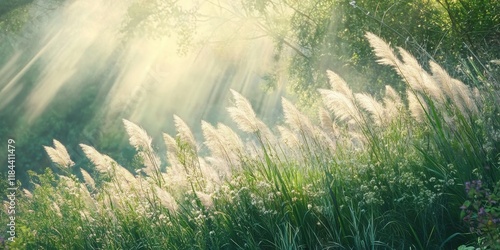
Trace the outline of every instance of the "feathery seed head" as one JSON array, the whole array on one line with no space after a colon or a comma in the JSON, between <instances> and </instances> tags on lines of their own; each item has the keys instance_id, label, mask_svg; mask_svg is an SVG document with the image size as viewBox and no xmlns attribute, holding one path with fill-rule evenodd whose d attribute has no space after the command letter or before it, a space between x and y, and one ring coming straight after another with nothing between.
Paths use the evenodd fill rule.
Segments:
<instances>
[{"instance_id":1,"label":"feathery seed head","mask_svg":"<svg viewBox=\"0 0 500 250\"><path fill-rule=\"evenodd\" d=\"M175 213L178 209L178 205L174 198L170 193L163 189L158 186L155 185L154 188L155 194L158 199L162 205L168 209L171 213Z\"/></svg>"},{"instance_id":2,"label":"feathery seed head","mask_svg":"<svg viewBox=\"0 0 500 250\"><path fill-rule=\"evenodd\" d=\"M356 93L355 96L356 100L361 107L365 110L369 112L372 119L375 123L375 124L381 126L384 120L384 107L374 98L371 95L362 93Z\"/></svg>"},{"instance_id":3,"label":"feathery seed head","mask_svg":"<svg viewBox=\"0 0 500 250\"><path fill-rule=\"evenodd\" d=\"M393 66L393 67L397 68L401 63L390 46L383 40L379 37L373 34L374 33L367 32L365 36L368 40L376 55L376 56L380 58L376 61L379 63L385 65Z\"/></svg>"},{"instance_id":4,"label":"feathery seed head","mask_svg":"<svg viewBox=\"0 0 500 250\"><path fill-rule=\"evenodd\" d=\"M299 148L301 144L299 139L297 135L294 132L287 128L282 126L277 126L279 132L281 136L281 141L286 145L291 148Z\"/></svg>"},{"instance_id":5,"label":"feathery seed head","mask_svg":"<svg viewBox=\"0 0 500 250\"><path fill-rule=\"evenodd\" d=\"M217 126L218 134L223 135L226 140L226 143L230 149L231 148L235 153L240 153L244 151L244 147L242 141L238 135L234 130L227 126L221 123L218 123Z\"/></svg>"},{"instance_id":6,"label":"feathery seed head","mask_svg":"<svg viewBox=\"0 0 500 250\"><path fill-rule=\"evenodd\" d=\"M481 94L478 88L476 87L474 87L472 92L473 96L472 94L474 100L479 103L478 104L480 107L481 105Z\"/></svg>"},{"instance_id":7,"label":"feathery seed head","mask_svg":"<svg viewBox=\"0 0 500 250\"><path fill-rule=\"evenodd\" d=\"M81 171L81 173L86 184L93 190L97 189L96 188L95 182L91 175L86 171L84 169L80 169Z\"/></svg>"},{"instance_id":8,"label":"feathery seed head","mask_svg":"<svg viewBox=\"0 0 500 250\"><path fill-rule=\"evenodd\" d=\"M220 185L221 181L221 179L219 173L224 174L225 170L223 165L222 168L218 166L208 164L202 157L199 161L200 161L200 168L205 184L204 190L213 190L218 186Z\"/></svg>"},{"instance_id":9,"label":"feathery seed head","mask_svg":"<svg viewBox=\"0 0 500 250\"><path fill-rule=\"evenodd\" d=\"M337 127L332 118L327 110L322 107L320 107L318 112L320 124L323 130L324 130L331 135L338 136L338 132Z\"/></svg>"},{"instance_id":10,"label":"feathery seed head","mask_svg":"<svg viewBox=\"0 0 500 250\"><path fill-rule=\"evenodd\" d=\"M237 92L231 89L235 102L235 107L228 107L228 111L233 120L237 123L238 127L245 132L250 133L258 132L259 128L258 123L258 119L257 119L254 111L247 99Z\"/></svg>"},{"instance_id":11,"label":"feathery seed head","mask_svg":"<svg viewBox=\"0 0 500 250\"><path fill-rule=\"evenodd\" d=\"M52 202L52 206L51 206L55 212L58 217L62 218L62 216L60 208L56 202Z\"/></svg>"},{"instance_id":12,"label":"feathery seed head","mask_svg":"<svg viewBox=\"0 0 500 250\"><path fill-rule=\"evenodd\" d=\"M462 82L456 79L453 79L441 66L434 62L430 61L431 70L433 74L433 78L439 83L441 88L446 95L461 112L465 114L469 111L476 114L478 110L476 105L474 96L469 87Z\"/></svg>"},{"instance_id":13,"label":"feathery seed head","mask_svg":"<svg viewBox=\"0 0 500 250\"><path fill-rule=\"evenodd\" d=\"M100 153L94 148L90 146L84 144L80 144L80 146L84 152L87 158L95 165L97 170L102 173L108 174L116 179L119 183L127 185L131 185L136 182L136 178L127 170L121 166L109 156Z\"/></svg>"},{"instance_id":14,"label":"feathery seed head","mask_svg":"<svg viewBox=\"0 0 500 250\"><path fill-rule=\"evenodd\" d=\"M83 144L79 144L87 158L95 165L97 170L102 173L108 173L111 168L111 167L114 162L114 160L109 157L98 152L94 147Z\"/></svg>"},{"instance_id":15,"label":"feathery seed head","mask_svg":"<svg viewBox=\"0 0 500 250\"><path fill-rule=\"evenodd\" d=\"M354 124L362 120L362 117L360 112L357 108L353 102L352 98L347 97L346 95L337 91L326 90L324 89L318 89L321 95L324 103L327 108L334 113L335 117L341 121Z\"/></svg>"},{"instance_id":16,"label":"feathery seed head","mask_svg":"<svg viewBox=\"0 0 500 250\"><path fill-rule=\"evenodd\" d=\"M442 104L445 100L443 92L440 87L436 82L434 78L427 73L421 66L415 58L407 51L400 47L398 48L401 55L404 62L404 65L400 67L400 74L415 91L420 91L433 98L433 100L440 104Z\"/></svg>"},{"instance_id":17,"label":"feathery seed head","mask_svg":"<svg viewBox=\"0 0 500 250\"><path fill-rule=\"evenodd\" d=\"M179 150L176 140L171 136L165 133L163 133L163 138L168 151L173 153L177 153Z\"/></svg>"},{"instance_id":18,"label":"feathery seed head","mask_svg":"<svg viewBox=\"0 0 500 250\"><path fill-rule=\"evenodd\" d=\"M171 165L180 164L179 160L177 156L179 154L180 150L175 139L171 136L165 133L163 133L163 137L167 150L167 158L169 161Z\"/></svg>"},{"instance_id":19,"label":"feathery seed head","mask_svg":"<svg viewBox=\"0 0 500 250\"><path fill-rule=\"evenodd\" d=\"M135 176L129 171L120 165L119 164L115 164L113 165L114 169L114 173L116 178L116 181L123 185L125 186L123 187L133 187L137 182L137 180Z\"/></svg>"},{"instance_id":20,"label":"feathery seed head","mask_svg":"<svg viewBox=\"0 0 500 250\"><path fill-rule=\"evenodd\" d=\"M282 97L282 102L283 110L285 118L285 122L289 125L292 130L298 131L307 135L312 136L313 134L313 126L309 119L309 118L304 115L289 101L286 98Z\"/></svg>"},{"instance_id":21,"label":"feathery seed head","mask_svg":"<svg viewBox=\"0 0 500 250\"><path fill-rule=\"evenodd\" d=\"M57 164L58 166L67 168L72 166L75 164L71 159L64 145L55 139L53 140L54 148L48 146L44 146L44 148L53 163Z\"/></svg>"},{"instance_id":22,"label":"feathery seed head","mask_svg":"<svg viewBox=\"0 0 500 250\"><path fill-rule=\"evenodd\" d=\"M345 81L345 80L335 73L333 71L327 70L327 75L329 79L330 87L331 85L331 90L340 92L344 94L349 97L352 96L352 91Z\"/></svg>"},{"instance_id":23,"label":"feathery seed head","mask_svg":"<svg viewBox=\"0 0 500 250\"><path fill-rule=\"evenodd\" d=\"M212 142L220 140L216 129L209 123L203 120L201 122L201 126L205 141L209 141Z\"/></svg>"},{"instance_id":24,"label":"feathery seed head","mask_svg":"<svg viewBox=\"0 0 500 250\"><path fill-rule=\"evenodd\" d=\"M27 198L32 199L33 198L33 194L28 190L27 189L23 189L23 192Z\"/></svg>"},{"instance_id":25,"label":"feathery seed head","mask_svg":"<svg viewBox=\"0 0 500 250\"><path fill-rule=\"evenodd\" d=\"M196 142L192 133L190 129L187 125L181 118L176 115L174 115L174 120L175 126L177 130L177 135L182 142L187 143L195 152L197 148L196 143Z\"/></svg>"},{"instance_id":26,"label":"feathery seed head","mask_svg":"<svg viewBox=\"0 0 500 250\"><path fill-rule=\"evenodd\" d=\"M129 141L132 146L136 148L137 151L147 150L151 150L152 139L151 138L144 129L143 129L137 125L123 118L123 122L128 135L129 135Z\"/></svg>"},{"instance_id":27,"label":"feathery seed head","mask_svg":"<svg viewBox=\"0 0 500 250\"><path fill-rule=\"evenodd\" d=\"M452 79L453 89L455 92L456 97L457 95L457 100L455 100L455 105L457 105L460 109L463 114L466 114L470 112L474 114L478 113L478 109L475 99L474 101L474 96L470 88L462 82L458 80L454 79Z\"/></svg>"},{"instance_id":28,"label":"feathery seed head","mask_svg":"<svg viewBox=\"0 0 500 250\"><path fill-rule=\"evenodd\" d=\"M385 88L385 97L396 102L397 103L402 103L401 98L398 92L391 87L390 85L386 85Z\"/></svg>"},{"instance_id":29,"label":"feathery seed head","mask_svg":"<svg viewBox=\"0 0 500 250\"><path fill-rule=\"evenodd\" d=\"M391 86L387 85L385 87L385 95L383 99L384 107L384 111L388 118L388 121L392 121L392 119L396 118L403 109L405 107L400 96Z\"/></svg>"},{"instance_id":30,"label":"feathery seed head","mask_svg":"<svg viewBox=\"0 0 500 250\"><path fill-rule=\"evenodd\" d=\"M235 102L235 106L227 108L228 111L231 117L236 123L241 130L248 133L254 133L258 132L262 138L263 138L268 142L274 141L274 138L270 130L261 120L257 118L255 113L251 105L247 99L237 92L231 89Z\"/></svg>"},{"instance_id":31,"label":"feathery seed head","mask_svg":"<svg viewBox=\"0 0 500 250\"><path fill-rule=\"evenodd\" d=\"M166 182L169 187L171 187L171 190L182 193L188 190L189 186L189 183L187 174L185 168L180 164L171 164L171 165L167 167L166 173L162 173L162 177Z\"/></svg>"},{"instance_id":32,"label":"feathery seed head","mask_svg":"<svg viewBox=\"0 0 500 250\"><path fill-rule=\"evenodd\" d=\"M439 85L442 90L448 97L449 98L454 101L456 100L453 89L452 79L446 71L439 65L433 61L429 62L432 75L435 80Z\"/></svg>"},{"instance_id":33,"label":"feathery seed head","mask_svg":"<svg viewBox=\"0 0 500 250\"><path fill-rule=\"evenodd\" d=\"M232 129L225 125L220 123L218 124L218 128L215 128L210 124L202 120L202 129L205 140L204 144L208 147L211 152L213 156L219 159L223 159L227 162L223 165L238 165L240 161L240 156L244 151L243 143L239 137Z\"/></svg>"},{"instance_id":34,"label":"feathery seed head","mask_svg":"<svg viewBox=\"0 0 500 250\"><path fill-rule=\"evenodd\" d=\"M202 125L201 126L202 130L205 140L204 144L206 145L213 155L221 157L223 157L227 154L224 141L223 135L219 134L217 130L210 124L204 121L201 121Z\"/></svg>"},{"instance_id":35,"label":"feathery seed head","mask_svg":"<svg viewBox=\"0 0 500 250\"><path fill-rule=\"evenodd\" d=\"M199 191L196 191L196 195L201 202L203 206L207 209L211 209L214 205L213 203L212 196Z\"/></svg>"},{"instance_id":36,"label":"feathery seed head","mask_svg":"<svg viewBox=\"0 0 500 250\"><path fill-rule=\"evenodd\" d=\"M402 48L398 47L398 51L401 56L402 61L399 60L389 45L374 34L368 32L366 36L369 41L372 48L379 59L378 62L382 64L393 66L397 72L408 84L413 90L425 93L434 99L437 103L442 104L444 101L444 94L440 87L430 75L422 68L418 62L412 55Z\"/></svg>"},{"instance_id":37,"label":"feathery seed head","mask_svg":"<svg viewBox=\"0 0 500 250\"><path fill-rule=\"evenodd\" d=\"M67 177L68 176L59 175L59 179L61 180L64 185L70 189L74 189L78 186L76 182L71 178Z\"/></svg>"},{"instance_id":38,"label":"feathery seed head","mask_svg":"<svg viewBox=\"0 0 500 250\"><path fill-rule=\"evenodd\" d=\"M79 183L79 193L87 206L87 207L95 209L96 208L95 206L96 202L92 197L89 191L86 186L82 183Z\"/></svg>"},{"instance_id":39,"label":"feathery seed head","mask_svg":"<svg viewBox=\"0 0 500 250\"><path fill-rule=\"evenodd\" d=\"M411 115L416 121L421 122L424 120L425 116L425 111L427 108L427 104L426 104L424 99L418 94L417 95L412 92L408 90L407 92L408 98L408 104Z\"/></svg>"},{"instance_id":40,"label":"feathery seed head","mask_svg":"<svg viewBox=\"0 0 500 250\"><path fill-rule=\"evenodd\" d=\"M143 152L145 151L142 151L137 153L137 154L142 161L145 167L142 169L147 175L152 177L157 175L155 174L160 168L161 162L158 156L153 152L149 151Z\"/></svg>"}]
</instances>

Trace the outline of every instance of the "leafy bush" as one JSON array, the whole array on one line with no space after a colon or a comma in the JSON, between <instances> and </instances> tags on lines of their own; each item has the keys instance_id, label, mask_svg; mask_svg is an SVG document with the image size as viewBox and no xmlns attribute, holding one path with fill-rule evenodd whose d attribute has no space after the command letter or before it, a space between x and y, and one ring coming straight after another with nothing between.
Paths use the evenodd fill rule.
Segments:
<instances>
[{"instance_id":1,"label":"leafy bush","mask_svg":"<svg viewBox=\"0 0 500 250\"><path fill-rule=\"evenodd\" d=\"M481 246L493 249L500 249L500 182L495 185L493 190L483 186L482 180L473 180L473 181L465 183L465 191L468 198L461 207L463 220L467 223L472 233L478 234L481 238Z\"/></svg>"}]
</instances>

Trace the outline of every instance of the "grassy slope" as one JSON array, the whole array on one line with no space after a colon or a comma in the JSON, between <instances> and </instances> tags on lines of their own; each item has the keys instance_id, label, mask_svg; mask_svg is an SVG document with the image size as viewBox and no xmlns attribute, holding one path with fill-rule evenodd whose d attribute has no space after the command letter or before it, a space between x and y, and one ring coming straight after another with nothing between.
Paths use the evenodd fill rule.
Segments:
<instances>
[{"instance_id":1,"label":"grassy slope","mask_svg":"<svg viewBox=\"0 0 500 250\"><path fill-rule=\"evenodd\" d=\"M39 186L19 202L18 237L11 248L46 249L305 249L345 248L350 249L415 248L420 249L455 248L462 244L477 243L478 236L469 232L469 225L482 232L480 239L491 246L499 224L488 224L488 219L499 218L494 204L489 206L485 200L498 198L482 192L488 188L493 192L499 178L498 140L495 136L500 126L497 107L498 92L493 83L477 82L478 91L449 77L435 65L430 73L423 70L403 50L398 57L381 39L367 35L381 62L394 68L406 82L408 92L402 95L387 89L383 100L376 100L367 95L354 94L338 76L329 71L331 89L320 91L326 107L320 113L320 124L314 124L287 100L283 101L285 120L281 127L271 130L257 118L246 98L233 91L235 105L228 110L240 129L252 136L243 142L234 131L223 125L202 124L205 140L203 146L195 142L189 129L178 116L174 118L178 133L174 137L165 135L169 165L165 171L151 145L151 139L138 125L125 121L125 127L144 167L142 172L133 174L93 148L83 145L82 149L94 165L88 167L96 183L70 167L69 156L56 147L62 155L51 157L69 177L54 175L51 171L31 177ZM486 195L471 197L464 190L464 182L481 179L483 185L476 190ZM463 223L461 212L473 215L469 223ZM210 155L199 156L200 147L209 149ZM492 208L481 213L480 207Z\"/></svg>"}]
</instances>

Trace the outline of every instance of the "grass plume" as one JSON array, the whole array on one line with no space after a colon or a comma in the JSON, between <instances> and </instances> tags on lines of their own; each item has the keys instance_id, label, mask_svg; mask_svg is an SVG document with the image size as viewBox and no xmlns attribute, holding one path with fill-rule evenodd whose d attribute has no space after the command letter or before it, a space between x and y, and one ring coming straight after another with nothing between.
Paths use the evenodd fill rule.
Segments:
<instances>
[{"instance_id":1,"label":"grass plume","mask_svg":"<svg viewBox=\"0 0 500 250\"><path fill-rule=\"evenodd\" d=\"M54 139L53 141L54 147L44 146L45 151L46 151L50 158L52 162L59 166L64 168L68 168L74 165L75 164L71 159L68 152L63 144L58 141Z\"/></svg>"}]
</instances>

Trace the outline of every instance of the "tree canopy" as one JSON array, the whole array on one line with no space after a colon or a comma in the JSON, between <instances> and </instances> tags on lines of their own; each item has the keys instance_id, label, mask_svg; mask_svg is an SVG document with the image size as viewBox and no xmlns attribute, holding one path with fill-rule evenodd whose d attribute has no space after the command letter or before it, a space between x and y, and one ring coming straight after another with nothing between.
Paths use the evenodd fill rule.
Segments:
<instances>
[{"instance_id":1,"label":"tree canopy","mask_svg":"<svg viewBox=\"0 0 500 250\"><path fill-rule=\"evenodd\" d=\"M158 6L163 4L169 6L165 11L158 7L156 12L139 11L145 6L131 6L129 28L135 24L140 15L141 24L157 30L163 24L167 21L175 20L174 25L186 39L189 32L195 33L199 22L217 19L224 19L241 24L230 33L242 33L240 39L272 38L275 43L275 59L283 59L288 62L287 79L289 86L296 92L308 96L318 87L326 84L325 70L334 69L350 81L360 83L355 88L372 91L385 84L384 79L394 73L373 63L373 57L364 36L365 32L369 31L379 35L386 40L409 51L425 64L431 59L443 64L454 74L461 74L457 67L463 60L471 57L483 64L500 57L500 5L499 1L475 0L452 1L448 0L384 0L380 1L362 0L357 1L339 0L312 0L308 1L284 0L205 1L193 8L184 9L180 3L158 0L153 2ZM281 72L277 69L271 69L266 77L269 88L278 85ZM252 33L240 26L253 26ZM222 29L219 25L216 29Z\"/></svg>"}]
</instances>

